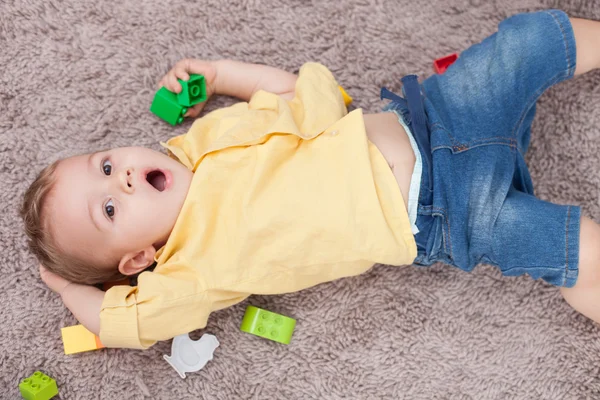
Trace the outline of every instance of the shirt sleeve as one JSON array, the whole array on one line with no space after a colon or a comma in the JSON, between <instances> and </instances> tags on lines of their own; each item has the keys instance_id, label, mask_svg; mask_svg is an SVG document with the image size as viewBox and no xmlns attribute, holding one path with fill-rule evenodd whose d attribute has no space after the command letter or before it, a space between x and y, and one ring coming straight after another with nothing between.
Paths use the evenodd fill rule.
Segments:
<instances>
[{"instance_id":1,"label":"shirt sleeve","mask_svg":"<svg viewBox=\"0 0 600 400\"><path fill-rule=\"evenodd\" d=\"M100 338L103 344L108 347L119 347L141 349L145 349L153 345L156 341L170 339L178 335L190 332L194 330L204 328L213 306L210 300L210 292L201 286L198 280L179 276L171 276L154 272L144 272L138 278L138 287L118 286L111 288L106 292L100 315L101 326L100 333Z\"/></svg>"},{"instance_id":2,"label":"shirt sleeve","mask_svg":"<svg viewBox=\"0 0 600 400\"><path fill-rule=\"evenodd\" d=\"M303 65L300 69L295 88L295 97L288 103L291 109L297 126L299 127L300 131L310 136L323 131L347 114L347 110L345 100L339 85L330 71L324 65L317 63L311 62Z\"/></svg>"},{"instance_id":3,"label":"shirt sleeve","mask_svg":"<svg viewBox=\"0 0 600 400\"><path fill-rule=\"evenodd\" d=\"M242 102L220 109L215 110L196 120L186 134L175 137L162 144L169 152L171 156L178 160L193 172L199 160L209 151L230 146L242 141L247 143L273 132L292 134L297 134L305 138L311 138L319 134L347 114L346 105L353 101L338 84L330 71L323 65L316 63L306 63L300 69L295 88L294 99L287 101L273 93L260 90L255 93L248 103ZM242 137L249 140L241 140Z\"/></svg>"}]
</instances>

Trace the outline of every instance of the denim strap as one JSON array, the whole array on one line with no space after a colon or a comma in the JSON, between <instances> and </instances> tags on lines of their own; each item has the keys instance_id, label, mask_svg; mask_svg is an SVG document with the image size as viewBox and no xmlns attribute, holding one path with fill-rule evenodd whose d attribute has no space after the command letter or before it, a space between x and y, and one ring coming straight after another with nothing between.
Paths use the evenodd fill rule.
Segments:
<instances>
[{"instance_id":1,"label":"denim strap","mask_svg":"<svg viewBox=\"0 0 600 400\"><path fill-rule=\"evenodd\" d=\"M403 84L403 90L407 100L409 112L411 116L413 132L420 137L423 142L425 149L431 151L429 135L427 128L427 120L424 109L420 86L416 75L406 75L401 80Z\"/></svg>"},{"instance_id":2,"label":"denim strap","mask_svg":"<svg viewBox=\"0 0 600 400\"><path fill-rule=\"evenodd\" d=\"M380 99L385 99L394 101L400 103L403 107L408 108L408 106L407 101L403 98L392 92L385 87L382 87L380 91Z\"/></svg>"},{"instance_id":3,"label":"denim strap","mask_svg":"<svg viewBox=\"0 0 600 400\"><path fill-rule=\"evenodd\" d=\"M429 131L427 124L427 119L424 108L423 99L421 95L421 89L416 75L407 75L401 79L403 86L404 99L386 88L382 88L380 94L381 98L390 100L399 104L403 111L406 121L419 148L422 157L424 174L428 174L424 177L429 191L420 191L419 202L422 204L431 204L433 184L432 177L432 158Z\"/></svg>"}]
</instances>

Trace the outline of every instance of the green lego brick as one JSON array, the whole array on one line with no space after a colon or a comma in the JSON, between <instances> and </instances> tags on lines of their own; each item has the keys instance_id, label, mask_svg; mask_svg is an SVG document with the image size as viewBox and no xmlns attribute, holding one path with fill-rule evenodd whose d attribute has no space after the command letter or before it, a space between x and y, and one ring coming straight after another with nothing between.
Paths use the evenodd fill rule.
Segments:
<instances>
[{"instance_id":1,"label":"green lego brick","mask_svg":"<svg viewBox=\"0 0 600 400\"><path fill-rule=\"evenodd\" d=\"M162 119L171 124L174 125L180 124L183 120L183 115L187 112L187 108L179 104L177 100L177 95L164 87L161 87L156 93L150 109L150 111Z\"/></svg>"},{"instance_id":2,"label":"green lego brick","mask_svg":"<svg viewBox=\"0 0 600 400\"><path fill-rule=\"evenodd\" d=\"M207 95L205 79L203 75L192 74L188 81L178 80L182 87L182 90L177 96L178 103L183 106L190 107L196 104L203 102L207 100Z\"/></svg>"},{"instance_id":3,"label":"green lego brick","mask_svg":"<svg viewBox=\"0 0 600 400\"><path fill-rule=\"evenodd\" d=\"M19 387L22 397L27 400L47 400L52 398L58 394L58 388L55 380L39 371L36 371L29 377L21 381Z\"/></svg>"},{"instance_id":4,"label":"green lego brick","mask_svg":"<svg viewBox=\"0 0 600 400\"><path fill-rule=\"evenodd\" d=\"M289 344L296 324L296 320L292 318L262 309L248 305L240 328L244 332L285 344Z\"/></svg>"}]
</instances>

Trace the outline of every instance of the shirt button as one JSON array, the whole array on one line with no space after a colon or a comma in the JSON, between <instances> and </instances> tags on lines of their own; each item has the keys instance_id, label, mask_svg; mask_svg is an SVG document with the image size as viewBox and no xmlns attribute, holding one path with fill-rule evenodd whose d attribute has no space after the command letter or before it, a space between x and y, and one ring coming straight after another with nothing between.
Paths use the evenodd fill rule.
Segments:
<instances>
[{"instance_id":1,"label":"shirt button","mask_svg":"<svg viewBox=\"0 0 600 400\"><path fill-rule=\"evenodd\" d=\"M339 133L338 130L334 130L330 132L330 135L334 136L338 134Z\"/></svg>"}]
</instances>

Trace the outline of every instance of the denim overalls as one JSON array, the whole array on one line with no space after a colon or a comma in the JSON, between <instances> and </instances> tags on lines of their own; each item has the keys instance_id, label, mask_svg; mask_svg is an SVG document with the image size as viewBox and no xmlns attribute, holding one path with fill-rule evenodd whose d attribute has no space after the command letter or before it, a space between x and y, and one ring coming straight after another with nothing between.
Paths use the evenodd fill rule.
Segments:
<instances>
[{"instance_id":1,"label":"denim overalls","mask_svg":"<svg viewBox=\"0 0 600 400\"><path fill-rule=\"evenodd\" d=\"M524 158L529 144L531 124L534 118L536 101L547 88L573 76L576 60L575 38L567 14L554 10L516 15L502 22L496 33L464 51L457 60L444 74L431 76L420 85L413 74L403 78L403 98L383 88L381 97L391 100L384 110L396 113L409 128L421 154L422 170L418 201L416 225L419 232L415 234L418 253L415 264L426 266L439 261L469 271L481 263L496 265L507 276L528 274L535 279L541 278L554 285L572 287L578 276L580 207L559 205L540 200L533 195L533 186Z\"/></svg>"}]
</instances>

